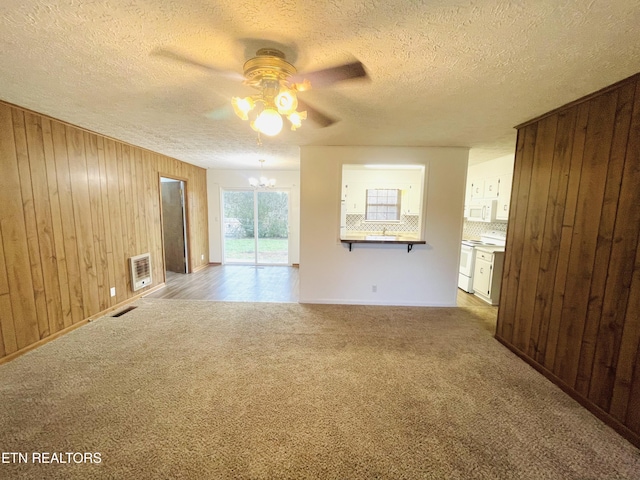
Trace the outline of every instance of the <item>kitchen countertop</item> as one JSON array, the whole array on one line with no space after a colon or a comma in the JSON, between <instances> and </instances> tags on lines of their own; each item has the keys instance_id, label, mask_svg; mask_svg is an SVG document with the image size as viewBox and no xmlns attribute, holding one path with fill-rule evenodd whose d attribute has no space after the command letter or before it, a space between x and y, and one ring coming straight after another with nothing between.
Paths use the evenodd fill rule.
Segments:
<instances>
[{"instance_id":1,"label":"kitchen countertop","mask_svg":"<svg viewBox=\"0 0 640 480\"><path fill-rule=\"evenodd\" d=\"M504 246L492 245L476 245L475 248L476 250L481 251L488 253L503 253L505 252L505 248Z\"/></svg>"},{"instance_id":2,"label":"kitchen countertop","mask_svg":"<svg viewBox=\"0 0 640 480\"><path fill-rule=\"evenodd\" d=\"M354 234L350 235L344 235L339 239L344 243L388 243L405 244L409 243L420 244L425 244L427 241L421 240L417 236L397 234L388 234L384 235L378 234Z\"/></svg>"}]
</instances>

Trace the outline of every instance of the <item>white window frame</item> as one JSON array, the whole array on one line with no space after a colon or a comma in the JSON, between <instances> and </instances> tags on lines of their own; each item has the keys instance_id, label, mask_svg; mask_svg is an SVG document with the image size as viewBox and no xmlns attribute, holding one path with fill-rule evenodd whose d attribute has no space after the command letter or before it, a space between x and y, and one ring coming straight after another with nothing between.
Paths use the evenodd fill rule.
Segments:
<instances>
[{"instance_id":1,"label":"white window frame","mask_svg":"<svg viewBox=\"0 0 640 480\"><path fill-rule=\"evenodd\" d=\"M365 218L365 222L400 222L402 212L401 208L402 190L393 188L375 188L373 189L366 189ZM382 203L383 201L370 202L370 198L380 199L384 198L388 199L390 192L395 192L395 202L391 203ZM392 219L387 215L393 214ZM376 192L371 196L370 192ZM373 208L378 211L372 212ZM372 218L374 216L377 218Z\"/></svg>"}]
</instances>

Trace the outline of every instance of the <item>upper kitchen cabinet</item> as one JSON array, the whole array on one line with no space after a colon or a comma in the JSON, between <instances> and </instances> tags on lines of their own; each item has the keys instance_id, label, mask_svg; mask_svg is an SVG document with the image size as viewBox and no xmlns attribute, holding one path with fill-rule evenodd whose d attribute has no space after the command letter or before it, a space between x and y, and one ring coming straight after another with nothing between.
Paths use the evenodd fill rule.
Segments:
<instances>
[{"instance_id":1,"label":"upper kitchen cabinet","mask_svg":"<svg viewBox=\"0 0 640 480\"><path fill-rule=\"evenodd\" d=\"M484 195L484 179L480 178L470 178L470 188L471 190L469 196L468 195L470 201L482 199Z\"/></svg>"},{"instance_id":2,"label":"upper kitchen cabinet","mask_svg":"<svg viewBox=\"0 0 640 480\"><path fill-rule=\"evenodd\" d=\"M492 214L489 220L481 221L491 221L506 222L508 219L513 170L513 154L488 161L470 165L468 171L467 192L465 198L465 217L472 221L477 219L468 213L474 211L484 206L486 210L492 208Z\"/></svg>"},{"instance_id":3,"label":"upper kitchen cabinet","mask_svg":"<svg viewBox=\"0 0 640 480\"><path fill-rule=\"evenodd\" d=\"M346 212L350 214L365 214L366 204L366 190L367 186L366 182L354 180L344 183L343 188L343 197L345 201L346 208Z\"/></svg>"},{"instance_id":4,"label":"upper kitchen cabinet","mask_svg":"<svg viewBox=\"0 0 640 480\"><path fill-rule=\"evenodd\" d=\"M500 182L500 177L496 176L492 177L484 178L483 187L483 197L486 199L496 199L498 198Z\"/></svg>"},{"instance_id":5,"label":"upper kitchen cabinet","mask_svg":"<svg viewBox=\"0 0 640 480\"><path fill-rule=\"evenodd\" d=\"M512 183L512 174L505 174L498 177L498 189L497 202L496 219L499 220L507 221L509 216L509 211Z\"/></svg>"},{"instance_id":6,"label":"upper kitchen cabinet","mask_svg":"<svg viewBox=\"0 0 640 480\"><path fill-rule=\"evenodd\" d=\"M410 184L403 189L402 203L402 210L405 214L410 215L418 215L420 212L420 208L422 200L422 190L421 185L417 182L415 182Z\"/></svg>"}]
</instances>

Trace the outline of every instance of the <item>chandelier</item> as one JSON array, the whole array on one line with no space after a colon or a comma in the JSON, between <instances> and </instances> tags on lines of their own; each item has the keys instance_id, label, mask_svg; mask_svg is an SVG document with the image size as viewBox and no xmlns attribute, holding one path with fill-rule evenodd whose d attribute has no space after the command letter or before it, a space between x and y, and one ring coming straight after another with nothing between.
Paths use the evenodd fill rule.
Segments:
<instances>
[{"instance_id":1,"label":"chandelier","mask_svg":"<svg viewBox=\"0 0 640 480\"><path fill-rule=\"evenodd\" d=\"M258 51L257 56L247 61L244 66L245 84L255 88L259 91L257 94L243 98L237 97L232 97L232 105L237 116L243 120L248 121L254 130L268 136L274 136L281 132L284 124L283 116L290 122L292 131L298 129L307 115L306 111L298 112L297 90L305 88L305 84L297 85L289 85L289 78L296 73L295 67L285 60L283 53L278 50L265 48Z\"/></svg>"},{"instance_id":2,"label":"chandelier","mask_svg":"<svg viewBox=\"0 0 640 480\"><path fill-rule=\"evenodd\" d=\"M274 178L270 179L262 175L257 179L254 177L249 178L249 183L251 187L256 188L271 188L275 187L276 181ZM260 158L260 169L261 173L263 172L262 167L265 160Z\"/></svg>"}]
</instances>

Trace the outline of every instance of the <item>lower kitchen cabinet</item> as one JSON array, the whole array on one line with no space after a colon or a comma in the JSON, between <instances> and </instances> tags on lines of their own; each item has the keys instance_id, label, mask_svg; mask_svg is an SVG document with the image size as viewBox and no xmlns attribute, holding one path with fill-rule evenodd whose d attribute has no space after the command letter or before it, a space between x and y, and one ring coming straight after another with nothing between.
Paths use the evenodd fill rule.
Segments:
<instances>
[{"instance_id":1,"label":"lower kitchen cabinet","mask_svg":"<svg viewBox=\"0 0 640 480\"><path fill-rule=\"evenodd\" d=\"M475 295L492 305L498 305L504 260L504 251L494 251L490 248L476 247L476 251L475 266L473 280L473 287Z\"/></svg>"}]
</instances>

